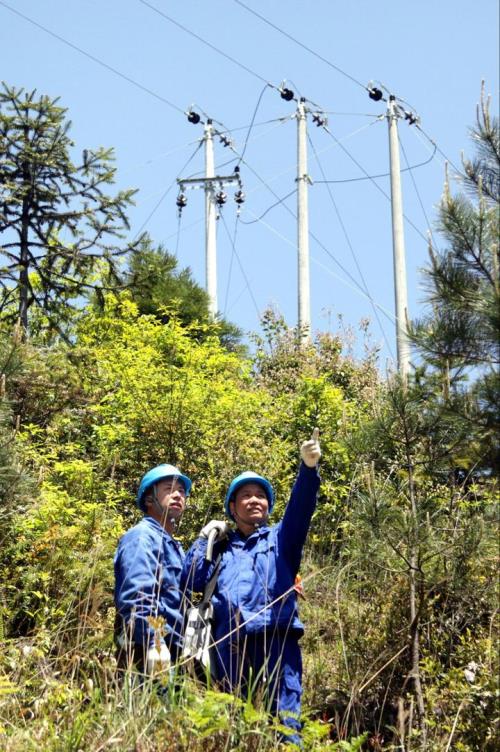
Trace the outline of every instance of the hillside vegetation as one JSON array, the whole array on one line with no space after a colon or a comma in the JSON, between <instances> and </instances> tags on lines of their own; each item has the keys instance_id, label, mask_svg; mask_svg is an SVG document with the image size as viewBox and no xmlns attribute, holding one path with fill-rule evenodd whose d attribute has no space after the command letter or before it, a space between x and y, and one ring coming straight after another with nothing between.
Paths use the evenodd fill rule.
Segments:
<instances>
[{"instance_id":1,"label":"hillside vegetation","mask_svg":"<svg viewBox=\"0 0 500 752\"><path fill-rule=\"evenodd\" d=\"M45 261L56 278L73 274L77 301L57 290L46 310L38 291L51 283L42 264L30 270L28 288L10 272L5 278L0 337L0 485L2 512L0 523L0 747L11 752L128 750L138 752L243 750L265 752L276 749L279 729L260 706L200 685L182 673L161 688L117 673L113 640L113 554L120 535L139 518L133 499L141 474L161 461L176 463L195 481L179 535L187 547L207 520L220 517L228 482L243 469L254 468L271 480L278 494L273 520L282 514L297 468L299 445L315 425L320 428L322 486L301 572L303 582L305 749L492 752L498 748L498 509L497 505L499 277L498 272L498 127L483 98L475 131L478 158L464 164L463 183L454 195L447 185L439 213L446 252L432 250L427 275L429 313L412 326L416 366L407 385L394 374L382 378L367 333L363 358L352 356L348 334L319 334L307 348L277 314L267 310L249 356L234 325L210 323L203 294L194 312L174 298L147 309L145 292L114 268L117 250L105 265L94 258L79 266L76 249L70 263L57 226L51 226L53 258ZM188 270L178 273L161 248L156 258L149 240L125 251L157 264L158 275L182 275L188 296L194 289ZM3 175L14 205L28 206L27 166L36 150L21 153L24 170ZM6 197L0 226L5 239L18 231ZM4 137L9 127L5 108L22 95L7 89L0 110ZM130 197L121 195L120 217ZM86 165L85 180L95 180Z\"/></svg>"}]
</instances>

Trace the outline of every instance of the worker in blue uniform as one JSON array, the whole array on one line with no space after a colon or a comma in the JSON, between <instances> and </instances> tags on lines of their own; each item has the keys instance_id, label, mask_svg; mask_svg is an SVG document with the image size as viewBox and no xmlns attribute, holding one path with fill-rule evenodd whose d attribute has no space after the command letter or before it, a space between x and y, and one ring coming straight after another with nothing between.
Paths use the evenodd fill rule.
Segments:
<instances>
[{"instance_id":1,"label":"worker in blue uniform","mask_svg":"<svg viewBox=\"0 0 500 752\"><path fill-rule=\"evenodd\" d=\"M300 717L302 686L302 665L299 641L304 629L298 615L295 583L307 534L316 503L320 480L317 465L321 455L317 428L312 438L301 445L301 463L284 516L277 524L270 526L267 521L275 502L274 490L267 479L252 471L243 472L231 482L225 500L225 512L237 527L233 531L226 522L212 520L203 528L199 537L187 554L181 578L181 587L187 593L202 592L211 575L219 553L221 562L216 586L212 600L214 611L214 634L217 678L225 691L249 693L264 692L271 712L279 716L283 724L290 728L289 741L299 743ZM216 529L217 535L212 562L206 559L208 537Z\"/></svg>"},{"instance_id":2,"label":"worker in blue uniform","mask_svg":"<svg viewBox=\"0 0 500 752\"><path fill-rule=\"evenodd\" d=\"M144 514L143 519L123 535L119 542L114 558L115 580L115 603L117 611L117 637L120 665L129 665L132 661L139 670L152 674L168 669L179 655L182 637L183 617L181 605L180 577L185 555L180 543L173 536L182 516L191 487L191 480L171 464L162 464L148 471L141 480L136 498L137 505Z\"/></svg>"}]
</instances>

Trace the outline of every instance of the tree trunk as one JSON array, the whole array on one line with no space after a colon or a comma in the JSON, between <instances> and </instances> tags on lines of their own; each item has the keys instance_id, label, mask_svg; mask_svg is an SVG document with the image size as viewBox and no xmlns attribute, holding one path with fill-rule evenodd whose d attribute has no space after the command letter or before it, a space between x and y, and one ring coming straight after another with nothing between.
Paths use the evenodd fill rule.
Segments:
<instances>
[{"instance_id":1,"label":"tree trunk","mask_svg":"<svg viewBox=\"0 0 500 752\"><path fill-rule=\"evenodd\" d=\"M413 532L410 547L409 557L410 565L410 608L411 630L411 672L418 711L419 721L419 727L421 735L421 749L426 750L426 718L420 671L420 650L419 641L420 627L419 622L420 610L417 604L418 599L417 588L418 556L418 517L414 483L413 468L410 457L408 457L408 469L409 491L411 507Z\"/></svg>"},{"instance_id":2,"label":"tree trunk","mask_svg":"<svg viewBox=\"0 0 500 752\"><path fill-rule=\"evenodd\" d=\"M19 261L20 265L19 280L19 321L23 332L23 336L26 336L28 327L28 308L29 286L29 208L31 191L29 162L23 161L23 178L25 189L23 200L20 236L20 250Z\"/></svg>"}]
</instances>

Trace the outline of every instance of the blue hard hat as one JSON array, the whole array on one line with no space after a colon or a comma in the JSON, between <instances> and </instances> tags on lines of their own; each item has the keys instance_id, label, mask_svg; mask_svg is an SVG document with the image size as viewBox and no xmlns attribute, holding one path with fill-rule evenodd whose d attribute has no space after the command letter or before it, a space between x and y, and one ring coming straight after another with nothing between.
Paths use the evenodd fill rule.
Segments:
<instances>
[{"instance_id":1,"label":"blue hard hat","mask_svg":"<svg viewBox=\"0 0 500 752\"><path fill-rule=\"evenodd\" d=\"M234 495L240 487L248 483L257 483L264 489L269 505L269 515L272 511L275 500L275 496L273 488L270 482L265 478L251 471L244 471L233 479L228 489L225 500L225 511L227 516L233 519L231 514L229 505L230 501L234 500Z\"/></svg>"},{"instance_id":2,"label":"blue hard hat","mask_svg":"<svg viewBox=\"0 0 500 752\"><path fill-rule=\"evenodd\" d=\"M142 511L146 511L143 501L144 496L147 490L156 483L164 479L170 478L174 478L178 480L184 485L186 496L189 496L192 483L189 477L182 474L178 468L169 464L161 464L148 471L141 479L136 498L136 504Z\"/></svg>"}]
</instances>

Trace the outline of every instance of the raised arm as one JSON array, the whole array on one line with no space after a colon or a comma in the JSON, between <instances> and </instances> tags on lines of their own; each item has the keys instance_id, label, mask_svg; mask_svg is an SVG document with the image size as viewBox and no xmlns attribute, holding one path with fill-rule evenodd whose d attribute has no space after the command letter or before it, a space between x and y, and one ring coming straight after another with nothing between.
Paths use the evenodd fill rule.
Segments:
<instances>
[{"instance_id":1,"label":"raised arm","mask_svg":"<svg viewBox=\"0 0 500 752\"><path fill-rule=\"evenodd\" d=\"M280 551L289 562L292 570L296 573L299 567L303 548L317 501L317 496L320 483L320 478L317 465L321 455L321 451L318 438L319 430L315 427L311 439L303 443L300 450L301 462L288 504L281 522L278 537Z\"/></svg>"}]
</instances>

